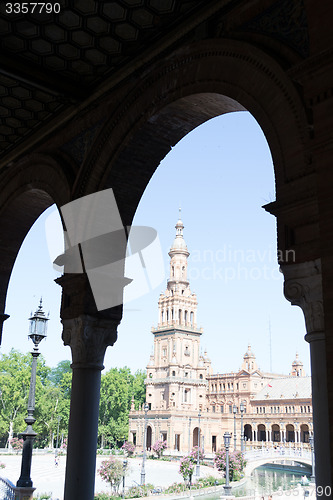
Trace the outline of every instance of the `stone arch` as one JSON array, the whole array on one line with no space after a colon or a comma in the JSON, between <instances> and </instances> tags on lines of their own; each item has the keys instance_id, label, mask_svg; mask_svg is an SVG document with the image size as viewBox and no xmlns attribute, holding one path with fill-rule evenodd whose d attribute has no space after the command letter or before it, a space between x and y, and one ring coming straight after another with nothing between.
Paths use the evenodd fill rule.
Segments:
<instances>
[{"instance_id":1,"label":"stone arch","mask_svg":"<svg viewBox=\"0 0 333 500\"><path fill-rule=\"evenodd\" d=\"M197 427L196 426L193 430L193 438L192 443L193 441L193 447L194 447L198 446L199 436L199 428Z\"/></svg>"},{"instance_id":2,"label":"stone arch","mask_svg":"<svg viewBox=\"0 0 333 500\"><path fill-rule=\"evenodd\" d=\"M295 442L295 428L293 424L287 424L286 427L286 442Z\"/></svg>"},{"instance_id":3,"label":"stone arch","mask_svg":"<svg viewBox=\"0 0 333 500\"><path fill-rule=\"evenodd\" d=\"M281 437L280 426L277 424L273 424L272 427L272 441L275 442L279 442L281 441Z\"/></svg>"},{"instance_id":4,"label":"stone arch","mask_svg":"<svg viewBox=\"0 0 333 500\"><path fill-rule=\"evenodd\" d=\"M259 424L258 427L258 435L257 440L260 441L266 441L266 426L263 424Z\"/></svg>"},{"instance_id":5,"label":"stone arch","mask_svg":"<svg viewBox=\"0 0 333 500\"><path fill-rule=\"evenodd\" d=\"M142 194L153 172L172 146L193 129L210 118L232 111L248 110L252 113L265 133L273 158L278 192L286 180L295 179L306 162L304 146L308 139L309 127L307 117L301 101L293 85L280 66L266 54L243 42L227 40L207 40L189 46L175 53L166 60L149 69L139 85L131 89L100 133L80 173L81 181L76 184L80 187L77 196L112 186L125 224L130 224ZM136 181L134 190L129 183L135 170ZM132 188L132 197L127 195Z\"/></svg>"},{"instance_id":6,"label":"stone arch","mask_svg":"<svg viewBox=\"0 0 333 500\"><path fill-rule=\"evenodd\" d=\"M309 425L307 424L301 424L300 429L300 434L301 442L305 443L309 443L309 439L310 433Z\"/></svg>"},{"instance_id":7,"label":"stone arch","mask_svg":"<svg viewBox=\"0 0 333 500\"><path fill-rule=\"evenodd\" d=\"M252 428L251 424L245 424L244 429L244 435L245 441L251 441L253 440L252 433Z\"/></svg>"},{"instance_id":8,"label":"stone arch","mask_svg":"<svg viewBox=\"0 0 333 500\"><path fill-rule=\"evenodd\" d=\"M70 201L70 191L69 182L63 173L62 166L55 159L50 156L38 154L34 154L10 167L3 177L6 184L6 190L0 193L0 220L2 231L6 233L7 237L0 246L0 256L2 264L2 270L0 274L0 311L4 312L8 284L13 266L22 243L30 228L42 213L54 203L59 207ZM15 231L10 230L15 225Z\"/></svg>"},{"instance_id":9,"label":"stone arch","mask_svg":"<svg viewBox=\"0 0 333 500\"><path fill-rule=\"evenodd\" d=\"M147 427L146 442L146 448L147 450L151 450L152 446L152 428L149 424Z\"/></svg>"}]
</instances>

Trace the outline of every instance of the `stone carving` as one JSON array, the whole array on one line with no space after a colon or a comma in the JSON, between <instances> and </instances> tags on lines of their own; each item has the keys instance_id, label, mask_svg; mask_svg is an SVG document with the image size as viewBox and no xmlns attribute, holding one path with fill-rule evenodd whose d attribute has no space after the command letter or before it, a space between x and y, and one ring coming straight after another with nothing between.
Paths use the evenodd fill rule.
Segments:
<instances>
[{"instance_id":1,"label":"stone carving","mask_svg":"<svg viewBox=\"0 0 333 500\"><path fill-rule=\"evenodd\" d=\"M106 348L113 345L117 339L117 327L119 322L115 320L111 320L101 319L86 315L82 315L76 318L62 320L63 326L63 332L62 337L64 344L71 347L73 361L72 368L93 368L102 370L104 368L103 364Z\"/></svg>"},{"instance_id":2,"label":"stone carving","mask_svg":"<svg viewBox=\"0 0 333 500\"><path fill-rule=\"evenodd\" d=\"M306 340L311 342L312 338L311 334L319 335L319 331L323 336L324 328L324 319L323 308L322 287L321 264L320 258L313 261L289 265L281 265L281 270L285 277L284 290L284 294L287 300L293 305L297 305L302 308L304 314L307 332Z\"/></svg>"},{"instance_id":3,"label":"stone carving","mask_svg":"<svg viewBox=\"0 0 333 500\"><path fill-rule=\"evenodd\" d=\"M308 57L309 53L309 42L307 18L303 0L298 0L291 2L288 0L283 0L275 3L257 16L249 22L243 25L241 29L264 34L277 39L288 45L295 50L304 58Z\"/></svg>"}]
</instances>

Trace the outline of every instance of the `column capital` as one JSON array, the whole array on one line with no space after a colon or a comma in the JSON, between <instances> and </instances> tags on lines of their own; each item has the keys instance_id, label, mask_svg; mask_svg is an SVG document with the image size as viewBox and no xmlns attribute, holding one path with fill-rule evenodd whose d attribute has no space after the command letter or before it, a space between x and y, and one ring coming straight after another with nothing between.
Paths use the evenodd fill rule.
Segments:
<instances>
[{"instance_id":1,"label":"column capital","mask_svg":"<svg viewBox=\"0 0 333 500\"><path fill-rule=\"evenodd\" d=\"M324 325L323 302L322 285L321 262L320 258L315 260L297 264L281 265L280 268L285 277L284 288L284 294L286 298L292 305L296 305L302 308L305 319L307 334L304 339L308 341L324 339Z\"/></svg>"},{"instance_id":2,"label":"column capital","mask_svg":"<svg viewBox=\"0 0 333 500\"><path fill-rule=\"evenodd\" d=\"M106 348L113 345L117 339L117 329L119 321L115 319L100 318L87 315L81 315L75 318L65 319L62 320L63 326L62 338L65 345L69 345L71 347L73 363L71 368L93 368L99 370L104 368L103 364Z\"/></svg>"}]
</instances>

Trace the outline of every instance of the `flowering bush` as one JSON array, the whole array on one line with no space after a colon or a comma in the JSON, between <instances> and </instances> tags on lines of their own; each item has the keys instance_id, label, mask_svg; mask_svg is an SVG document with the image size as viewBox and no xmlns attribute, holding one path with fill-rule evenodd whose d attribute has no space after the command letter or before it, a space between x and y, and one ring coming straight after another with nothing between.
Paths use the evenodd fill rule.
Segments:
<instances>
[{"instance_id":1,"label":"flowering bush","mask_svg":"<svg viewBox=\"0 0 333 500\"><path fill-rule=\"evenodd\" d=\"M122 461L118 460L112 457L107 460L101 462L101 466L98 470L100 477L105 481L109 483L111 487L111 491L117 492L124 473L124 469Z\"/></svg>"},{"instance_id":2,"label":"flowering bush","mask_svg":"<svg viewBox=\"0 0 333 500\"><path fill-rule=\"evenodd\" d=\"M158 458L160 458L162 456L163 452L167 447L167 441L157 440L159 441L156 441L152 448L155 453L157 454Z\"/></svg>"},{"instance_id":3,"label":"flowering bush","mask_svg":"<svg viewBox=\"0 0 333 500\"><path fill-rule=\"evenodd\" d=\"M126 441L125 441L121 448L126 452L128 457L131 457L134 453L135 449L135 445L133 443Z\"/></svg>"},{"instance_id":4,"label":"flowering bush","mask_svg":"<svg viewBox=\"0 0 333 500\"><path fill-rule=\"evenodd\" d=\"M162 492L165 494L181 493L184 492L185 487L184 483L173 483Z\"/></svg>"},{"instance_id":5,"label":"flowering bush","mask_svg":"<svg viewBox=\"0 0 333 500\"><path fill-rule=\"evenodd\" d=\"M194 470L195 464L194 458L190 455L183 457L182 458L180 462L180 465L179 472L182 476L184 480L184 481L188 480L190 484Z\"/></svg>"},{"instance_id":6,"label":"flowering bush","mask_svg":"<svg viewBox=\"0 0 333 500\"><path fill-rule=\"evenodd\" d=\"M125 496L127 497L125 498L137 498L149 496L154 488L154 485L153 485L149 483L148 484L139 486L134 486L130 488L129 489Z\"/></svg>"},{"instance_id":7,"label":"flowering bush","mask_svg":"<svg viewBox=\"0 0 333 500\"><path fill-rule=\"evenodd\" d=\"M194 459L195 463L197 462L198 452L198 446L194 446L190 453L190 456ZM200 462L204 459L204 455L202 449L199 449L199 462Z\"/></svg>"},{"instance_id":8,"label":"flowering bush","mask_svg":"<svg viewBox=\"0 0 333 500\"><path fill-rule=\"evenodd\" d=\"M239 480L247 462L243 457L242 453L238 451L234 451L236 452L229 453L229 474L230 480ZM226 468L226 454L225 450L221 450L216 453L214 461L216 468L221 472L225 474Z\"/></svg>"},{"instance_id":9,"label":"flowering bush","mask_svg":"<svg viewBox=\"0 0 333 500\"><path fill-rule=\"evenodd\" d=\"M4 469L6 466L3 462L0 462L0 469Z\"/></svg>"},{"instance_id":10,"label":"flowering bush","mask_svg":"<svg viewBox=\"0 0 333 500\"><path fill-rule=\"evenodd\" d=\"M12 438L10 442L12 449L16 450L17 452L21 450L22 450L23 446L23 439L16 438Z\"/></svg>"}]
</instances>

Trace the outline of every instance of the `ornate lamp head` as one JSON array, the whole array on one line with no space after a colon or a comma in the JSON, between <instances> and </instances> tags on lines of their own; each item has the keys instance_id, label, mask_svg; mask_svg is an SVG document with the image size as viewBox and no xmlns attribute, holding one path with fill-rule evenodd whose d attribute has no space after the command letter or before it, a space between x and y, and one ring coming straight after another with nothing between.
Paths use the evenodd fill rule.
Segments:
<instances>
[{"instance_id":1,"label":"ornate lamp head","mask_svg":"<svg viewBox=\"0 0 333 500\"><path fill-rule=\"evenodd\" d=\"M30 324L29 333L29 337L33 342L35 347L37 348L42 339L47 336L47 323L49 320L49 318L45 316L42 306L42 299L40 299L40 303L38 308L35 312L34 315L29 318Z\"/></svg>"}]
</instances>

